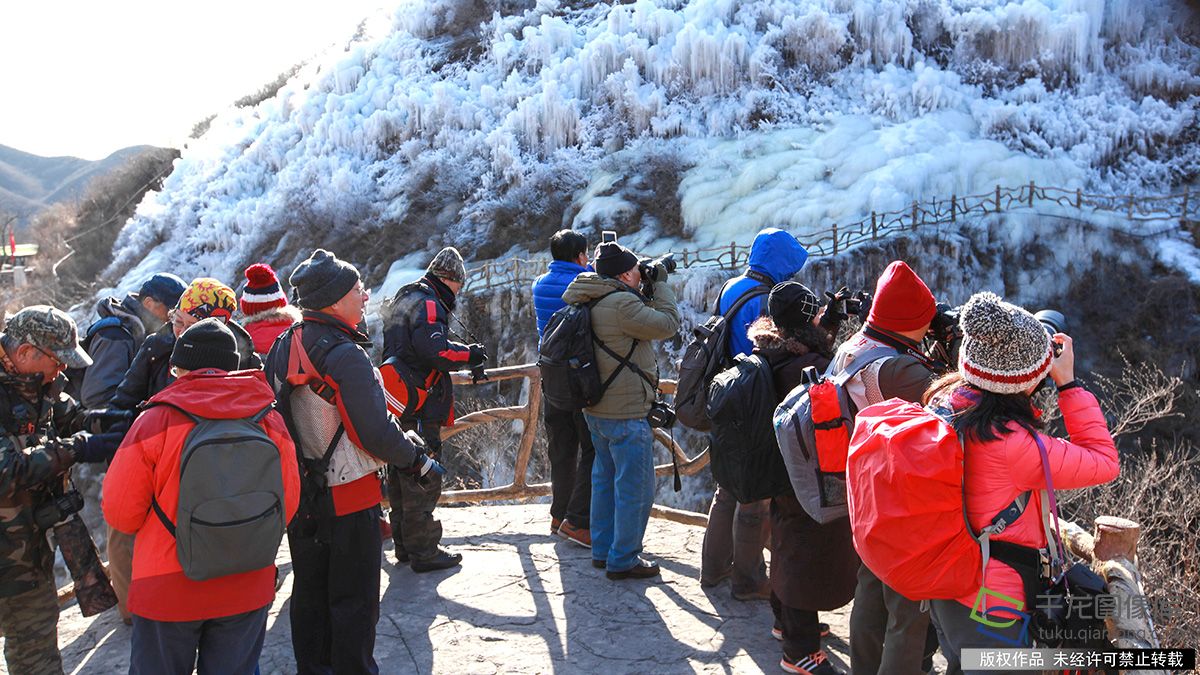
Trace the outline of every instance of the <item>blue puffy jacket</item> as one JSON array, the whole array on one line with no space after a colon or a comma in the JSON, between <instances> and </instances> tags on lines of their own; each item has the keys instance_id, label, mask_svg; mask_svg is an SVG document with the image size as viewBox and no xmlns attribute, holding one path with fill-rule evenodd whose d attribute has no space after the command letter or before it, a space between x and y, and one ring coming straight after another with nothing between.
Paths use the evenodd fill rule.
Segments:
<instances>
[{"instance_id":1,"label":"blue puffy jacket","mask_svg":"<svg viewBox=\"0 0 1200 675\"><path fill-rule=\"evenodd\" d=\"M568 286L580 273L592 271L591 267L585 267L569 261L553 260L549 266L549 271L536 279L532 286L532 292L537 321L537 328L539 340L550 317L558 310L567 305L562 299L562 295Z\"/></svg>"},{"instance_id":2,"label":"blue puffy jacket","mask_svg":"<svg viewBox=\"0 0 1200 675\"><path fill-rule=\"evenodd\" d=\"M807 251L791 233L775 228L766 228L757 234L752 245L748 263L749 269L769 277L773 284L788 280L802 269L808 257ZM751 299L745 303L735 316L731 317L729 329L729 348L731 356L750 354L753 346L747 335L747 329L752 322L765 312L767 296L763 295ZM762 283L743 274L726 285L718 303L719 313L725 313L745 293Z\"/></svg>"}]
</instances>

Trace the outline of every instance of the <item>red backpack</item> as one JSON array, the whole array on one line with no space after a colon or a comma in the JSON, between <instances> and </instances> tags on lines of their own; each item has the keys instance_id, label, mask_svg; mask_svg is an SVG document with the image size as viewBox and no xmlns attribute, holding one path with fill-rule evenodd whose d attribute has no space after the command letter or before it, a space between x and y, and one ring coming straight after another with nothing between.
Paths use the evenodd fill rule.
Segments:
<instances>
[{"instance_id":1,"label":"red backpack","mask_svg":"<svg viewBox=\"0 0 1200 675\"><path fill-rule=\"evenodd\" d=\"M948 411L932 411L914 403L893 399L866 407L857 414L847 464L847 497L854 544L863 562L883 582L911 600L959 598L977 592L983 582L983 570L990 553L990 535L1002 531L1022 514L1031 493L1024 493L992 520L978 535L972 532L965 515L963 475L964 459L963 445L955 430L940 414Z\"/></svg>"}]
</instances>

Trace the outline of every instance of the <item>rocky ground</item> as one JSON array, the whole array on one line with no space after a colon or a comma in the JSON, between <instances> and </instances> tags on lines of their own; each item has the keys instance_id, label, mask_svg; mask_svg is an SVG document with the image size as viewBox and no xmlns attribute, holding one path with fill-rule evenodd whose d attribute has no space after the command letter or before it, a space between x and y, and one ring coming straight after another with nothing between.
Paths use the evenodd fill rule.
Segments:
<instances>
[{"instance_id":1,"label":"rocky ground","mask_svg":"<svg viewBox=\"0 0 1200 675\"><path fill-rule=\"evenodd\" d=\"M779 672L780 645L770 635L772 619L768 603L733 601L727 583L705 590L698 582L702 529L652 518L645 541L645 551L663 565L661 580L611 582L589 564L589 550L547 535L549 518L546 506L481 506L438 510L445 527L444 544L465 554L462 569L423 575L395 566L389 541L382 581L382 611L375 654L383 673L734 673ZM114 609L85 620L74 604L64 610L60 624L60 642L67 674L127 672L130 629L121 623ZM286 541L278 563L286 579L271 610L266 641L260 664L263 675L294 672L288 611L292 579ZM849 607L820 617L833 626L824 646L834 661L847 668Z\"/></svg>"}]
</instances>

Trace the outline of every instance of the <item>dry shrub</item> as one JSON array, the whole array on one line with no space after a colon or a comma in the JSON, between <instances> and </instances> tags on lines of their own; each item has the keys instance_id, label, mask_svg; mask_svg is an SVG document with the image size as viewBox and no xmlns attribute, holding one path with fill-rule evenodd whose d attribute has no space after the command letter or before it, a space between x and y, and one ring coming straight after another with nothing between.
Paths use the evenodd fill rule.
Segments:
<instances>
[{"instance_id":1,"label":"dry shrub","mask_svg":"<svg viewBox=\"0 0 1200 675\"><path fill-rule=\"evenodd\" d=\"M1151 445L1138 453L1128 453L1123 457L1120 478L1106 485L1061 493L1063 517L1087 527L1099 515L1116 515L1136 521L1142 526L1142 536L1138 549L1138 563L1144 591L1154 612L1153 617L1158 638L1164 647L1194 646L1200 639L1200 550L1197 546L1200 518L1200 459L1195 447L1177 442Z\"/></svg>"},{"instance_id":2,"label":"dry shrub","mask_svg":"<svg viewBox=\"0 0 1200 675\"><path fill-rule=\"evenodd\" d=\"M1097 515L1123 516L1142 525L1138 556L1144 591L1151 606L1159 643L1166 647L1190 646L1200 639L1200 500L1200 452L1187 437L1149 436L1143 433L1148 425L1163 419L1188 415L1180 403L1188 398L1185 383L1150 362L1132 363L1124 359L1125 369L1120 377L1093 376L1093 386L1121 455L1121 475L1106 485L1059 493L1063 517L1089 529ZM1052 401L1045 401L1046 418L1056 435L1065 435L1060 413Z\"/></svg>"},{"instance_id":3,"label":"dry shrub","mask_svg":"<svg viewBox=\"0 0 1200 675\"><path fill-rule=\"evenodd\" d=\"M471 489L502 486L511 482L521 435L521 423L505 420L481 424L453 436L444 442L443 458L447 468L446 489ZM549 466L547 457L545 435L541 420L537 420L538 429L528 469L527 484L549 480ZM465 406L471 411L503 407L509 404L499 398L470 398ZM460 409L456 414L460 418L469 413Z\"/></svg>"}]
</instances>

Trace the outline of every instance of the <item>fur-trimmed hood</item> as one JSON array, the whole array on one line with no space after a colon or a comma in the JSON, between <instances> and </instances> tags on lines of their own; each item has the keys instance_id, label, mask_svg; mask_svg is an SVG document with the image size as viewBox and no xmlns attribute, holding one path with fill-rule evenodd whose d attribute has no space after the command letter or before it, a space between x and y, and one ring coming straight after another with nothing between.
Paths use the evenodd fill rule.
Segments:
<instances>
[{"instance_id":1,"label":"fur-trimmed hood","mask_svg":"<svg viewBox=\"0 0 1200 675\"><path fill-rule=\"evenodd\" d=\"M302 321L302 314L299 309L291 305L286 305L282 307L273 308L251 315L245 317L241 323L245 326L256 323L287 323L288 325Z\"/></svg>"},{"instance_id":2,"label":"fur-trimmed hood","mask_svg":"<svg viewBox=\"0 0 1200 675\"><path fill-rule=\"evenodd\" d=\"M748 329L747 334L756 350L767 352L785 352L800 356L807 354L812 351L808 346L793 337L785 336L780 329L768 315L754 321Z\"/></svg>"}]
</instances>

